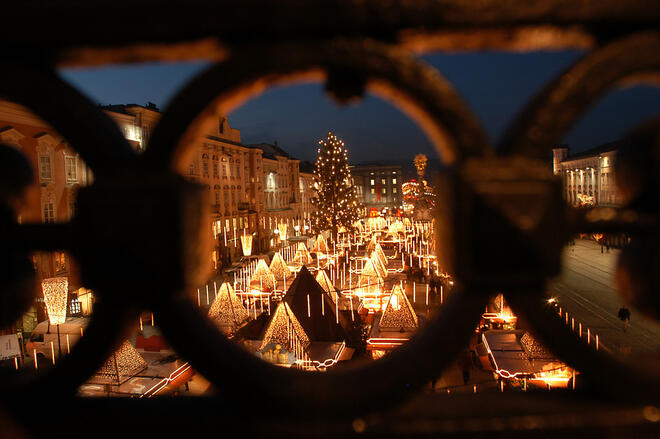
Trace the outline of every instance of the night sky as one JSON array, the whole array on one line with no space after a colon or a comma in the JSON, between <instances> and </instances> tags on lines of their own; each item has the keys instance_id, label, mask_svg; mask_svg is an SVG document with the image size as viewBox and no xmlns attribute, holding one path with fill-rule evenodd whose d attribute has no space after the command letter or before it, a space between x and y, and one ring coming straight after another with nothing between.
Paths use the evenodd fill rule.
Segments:
<instances>
[{"instance_id":1,"label":"night sky","mask_svg":"<svg viewBox=\"0 0 660 439\"><path fill-rule=\"evenodd\" d=\"M415 154L421 152L433 157L435 153L422 132L405 116L380 99L369 96L357 105L338 107L324 96L322 84L315 84L272 89L230 114L229 121L232 127L240 129L243 143L273 142L277 140L280 146L297 158L314 161L318 142L330 129L349 146L349 157L352 162L383 160L411 161ZM583 55L576 51L524 54L480 53L449 55L430 55L422 58L441 71L454 85L480 120L493 141L501 135L507 124L534 93L553 77ZM162 110L184 83L208 65L199 62L180 64L146 64L127 67L108 67L96 69L71 69L61 71L62 75L96 102L103 104L114 104L155 102ZM579 151L616 139L645 119L660 112L660 90L652 87L639 86L613 92L600 101L567 135L563 141L571 146L572 151Z\"/></svg>"}]
</instances>

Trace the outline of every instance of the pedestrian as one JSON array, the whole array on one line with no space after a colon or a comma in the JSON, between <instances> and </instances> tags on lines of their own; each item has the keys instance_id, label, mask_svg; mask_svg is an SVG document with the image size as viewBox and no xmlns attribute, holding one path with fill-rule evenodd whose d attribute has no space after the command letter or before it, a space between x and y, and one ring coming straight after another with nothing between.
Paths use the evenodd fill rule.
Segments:
<instances>
[{"instance_id":1,"label":"pedestrian","mask_svg":"<svg viewBox=\"0 0 660 439\"><path fill-rule=\"evenodd\" d=\"M619 309L618 313L618 317L623 323L623 331L627 333L627 329L630 325L630 320L631 314L629 309L624 305Z\"/></svg>"}]
</instances>

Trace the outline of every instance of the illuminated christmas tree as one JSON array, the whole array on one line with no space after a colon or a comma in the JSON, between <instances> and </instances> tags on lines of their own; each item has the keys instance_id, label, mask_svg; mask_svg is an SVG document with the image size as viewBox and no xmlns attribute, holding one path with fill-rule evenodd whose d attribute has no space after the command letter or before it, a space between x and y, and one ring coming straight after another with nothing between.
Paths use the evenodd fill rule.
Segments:
<instances>
[{"instance_id":1,"label":"illuminated christmas tree","mask_svg":"<svg viewBox=\"0 0 660 439\"><path fill-rule=\"evenodd\" d=\"M240 326L244 322L248 319L248 313L241 300L235 293L234 289L229 283L225 282L221 286L217 296L209 310L209 317L226 333L234 333Z\"/></svg>"},{"instance_id":2,"label":"illuminated christmas tree","mask_svg":"<svg viewBox=\"0 0 660 439\"><path fill-rule=\"evenodd\" d=\"M418 328L418 320L413 308L400 286L396 285L393 290L386 308L381 317L380 322L380 328L407 329Z\"/></svg>"},{"instance_id":3,"label":"illuminated christmas tree","mask_svg":"<svg viewBox=\"0 0 660 439\"><path fill-rule=\"evenodd\" d=\"M276 252L272 260L269 268L271 272L275 277L276 281L279 281L291 277L292 273L279 252Z\"/></svg>"},{"instance_id":4,"label":"illuminated christmas tree","mask_svg":"<svg viewBox=\"0 0 660 439\"><path fill-rule=\"evenodd\" d=\"M318 150L318 157L316 161L314 175L314 188L316 192L311 201L314 208L312 215L312 225L315 232L332 229L332 236L336 238L340 226L350 227L358 218L359 205L356 192L352 184L352 179L348 164L347 152L343 142L330 132L326 139L319 141L321 146Z\"/></svg>"},{"instance_id":5,"label":"illuminated christmas tree","mask_svg":"<svg viewBox=\"0 0 660 439\"><path fill-rule=\"evenodd\" d=\"M375 267L373 262L370 258L365 265L358 279L358 286L355 292L358 296L365 295L376 295L381 293L383 281Z\"/></svg>"}]
</instances>

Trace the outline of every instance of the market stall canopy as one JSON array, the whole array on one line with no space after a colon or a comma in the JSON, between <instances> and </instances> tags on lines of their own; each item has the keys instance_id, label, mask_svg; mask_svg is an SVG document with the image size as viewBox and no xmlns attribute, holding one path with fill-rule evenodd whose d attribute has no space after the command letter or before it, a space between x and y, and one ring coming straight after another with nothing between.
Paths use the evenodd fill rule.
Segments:
<instances>
[{"instance_id":1,"label":"market stall canopy","mask_svg":"<svg viewBox=\"0 0 660 439\"><path fill-rule=\"evenodd\" d=\"M271 272L275 277L276 280L281 280L284 278L290 278L292 274L291 271L285 262L283 258L279 252L276 252L274 255L269 268Z\"/></svg>"},{"instance_id":2,"label":"market stall canopy","mask_svg":"<svg viewBox=\"0 0 660 439\"><path fill-rule=\"evenodd\" d=\"M342 314L336 314L337 305L323 288L314 278L307 268L303 267L289 288L283 300L291 309L311 341L345 341L348 326Z\"/></svg>"},{"instance_id":3,"label":"market stall canopy","mask_svg":"<svg viewBox=\"0 0 660 439\"><path fill-rule=\"evenodd\" d=\"M385 310L381 316L380 325L380 329L390 329L409 330L418 327L418 318L410 302L400 286L396 285L391 294Z\"/></svg>"},{"instance_id":4,"label":"market stall canopy","mask_svg":"<svg viewBox=\"0 0 660 439\"><path fill-rule=\"evenodd\" d=\"M221 286L217 295L209 310L209 316L224 333L233 333L249 318L248 313L242 302L235 292L232 286L225 281Z\"/></svg>"}]
</instances>

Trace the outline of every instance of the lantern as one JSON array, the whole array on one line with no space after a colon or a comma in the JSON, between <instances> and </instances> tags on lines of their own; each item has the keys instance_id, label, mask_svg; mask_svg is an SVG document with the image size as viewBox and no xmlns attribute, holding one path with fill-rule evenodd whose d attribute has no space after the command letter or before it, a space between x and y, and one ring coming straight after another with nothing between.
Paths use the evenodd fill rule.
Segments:
<instances>
[{"instance_id":1,"label":"lantern","mask_svg":"<svg viewBox=\"0 0 660 439\"><path fill-rule=\"evenodd\" d=\"M42 288L47 312L50 324L53 325L65 324L67 307L68 281L68 277L55 277L42 280Z\"/></svg>"}]
</instances>

